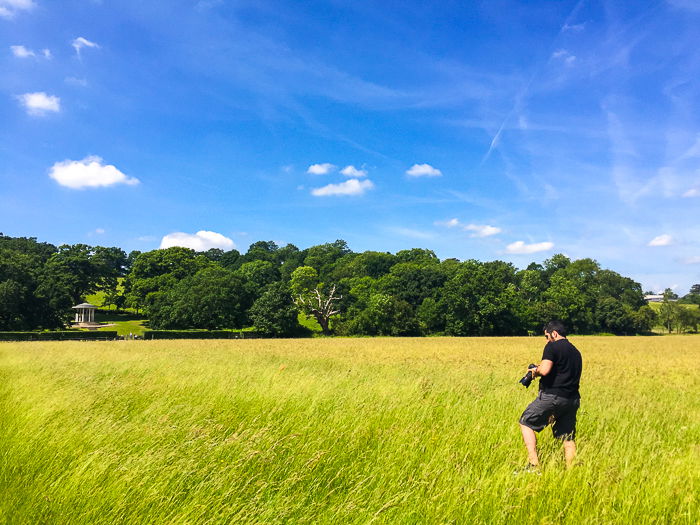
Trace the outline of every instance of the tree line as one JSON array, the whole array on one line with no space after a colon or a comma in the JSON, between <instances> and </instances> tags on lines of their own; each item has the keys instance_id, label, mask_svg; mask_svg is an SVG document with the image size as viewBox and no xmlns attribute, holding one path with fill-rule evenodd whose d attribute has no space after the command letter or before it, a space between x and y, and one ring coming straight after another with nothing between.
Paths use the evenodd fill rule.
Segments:
<instances>
[{"instance_id":1,"label":"tree line","mask_svg":"<svg viewBox=\"0 0 700 525\"><path fill-rule=\"evenodd\" d=\"M302 249L291 244L281 247L270 241L254 242L245 253L212 249L201 253L181 246L142 252L80 244L56 246L30 238L13 238L0 234L0 331L62 328L72 317L71 307L97 291L103 294L104 304L143 312L153 329L237 329L252 326L269 336L302 336L305 329L298 324L298 313L317 320L323 332L344 335L375 335L412 336L441 334L459 336L521 335L539 331L545 320L560 318L576 333L608 332L618 334L648 333L658 321L657 313L645 303L640 284L600 265L593 259L572 260L560 254L521 270L504 261L440 259L431 250L416 248L392 253L369 251L354 253L343 239ZM700 303L700 284L683 300Z\"/></svg>"}]
</instances>

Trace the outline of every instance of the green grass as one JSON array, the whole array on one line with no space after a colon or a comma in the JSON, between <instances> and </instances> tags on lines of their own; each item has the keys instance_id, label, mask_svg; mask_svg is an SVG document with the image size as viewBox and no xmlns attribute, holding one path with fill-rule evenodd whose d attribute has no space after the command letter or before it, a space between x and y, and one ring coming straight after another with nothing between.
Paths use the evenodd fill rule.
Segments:
<instances>
[{"instance_id":1,"label":"green grass","mask_svg":"<svg viewBox=\"0 0 700 525\"><path fill-rule=\"evenodd\" d=\"M141 317L130 312L118 312L106 310L97 310L95 317L95 321L110 324L114 326L106 326L98 329L98 331L112 331L116 330L120 336L131 334L142 336L144 331L148 328L148 320L140 318Z\"/></svg>"},{"instance_id":2,"label":"green grass","mask_svg":"<svg viewBox=\"0 0 700 525\"><path fill-rule=\"evenodd\" d=\"M565 471L560 444L545 430L540 439L543 475L513 476L513 470L526 462L516 420L536 392L517 385L526 365L540 356L543 338L316 339L290 340L0 343L0 523L198 523L473 523L594 524L699 523L697 495L700 491L700 336L572 338L584 355L583 398L578 427L579 464Z\"/></svg>"}]
</instances>

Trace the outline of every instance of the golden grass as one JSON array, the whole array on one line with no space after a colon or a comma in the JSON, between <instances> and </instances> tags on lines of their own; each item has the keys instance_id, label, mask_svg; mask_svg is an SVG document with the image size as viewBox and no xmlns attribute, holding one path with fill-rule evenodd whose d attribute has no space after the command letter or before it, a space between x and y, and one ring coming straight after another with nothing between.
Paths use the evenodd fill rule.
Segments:
<instances>
[{"instance_id":1,"label":"golden grass","mask_svg":"<svg viewBox=\"0 0 700 525\"><path fill-rule=\"evenodd\" d=\"M0 523L512 523L699 523L697 498L700 488L700 336L668 337L571 337L584 356L583 398L579 421L579 465L566 472L560 447L546 430L541 439L542 476L514 476L512 472L526 461L515 421L536 392L517 383L528 363L539 359L545 338L314 339L290 340L58 342L1 343L0 351Z\"/></svg>"}]
</instances>

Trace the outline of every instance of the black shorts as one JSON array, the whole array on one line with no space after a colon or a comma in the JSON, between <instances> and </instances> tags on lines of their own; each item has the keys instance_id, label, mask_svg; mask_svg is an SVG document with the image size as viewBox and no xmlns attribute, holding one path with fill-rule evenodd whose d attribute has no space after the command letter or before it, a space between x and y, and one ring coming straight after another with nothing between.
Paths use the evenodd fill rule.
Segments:
<instances>
[{"instance_id":1,"label":"black shorts","mask_svg":"<svg viewBox=\"0 0 700 525\"><path fill-rule=\"evenodd\" d=\"M553 423L552 428L554 437L558 439L569 440L575 439L576 425L576 415L580 405L580 398L570 398L562 397L557 395L540 392L537 397L525 410L519 420L520 424L528 427L537 432L543 430L549 423Z\"/></svg>"}]
</instances>

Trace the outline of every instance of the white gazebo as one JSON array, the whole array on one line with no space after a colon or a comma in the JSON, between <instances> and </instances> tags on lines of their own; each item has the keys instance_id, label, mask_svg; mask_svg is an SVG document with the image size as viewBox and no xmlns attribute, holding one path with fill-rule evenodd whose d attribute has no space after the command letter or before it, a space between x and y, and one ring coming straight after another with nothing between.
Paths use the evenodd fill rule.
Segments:
<instances>
[{"instance_id":1,"label":"white gazebo","mask_svg":"<svg viewBox=\"0 0 700 525\"><path fill-rule=\"evenodd\" d=\"M89 303L84 303L71 307L76 311L74 324L95 324L95 312L97 308L96 306Z\"/></svg>"}]
</instances>

